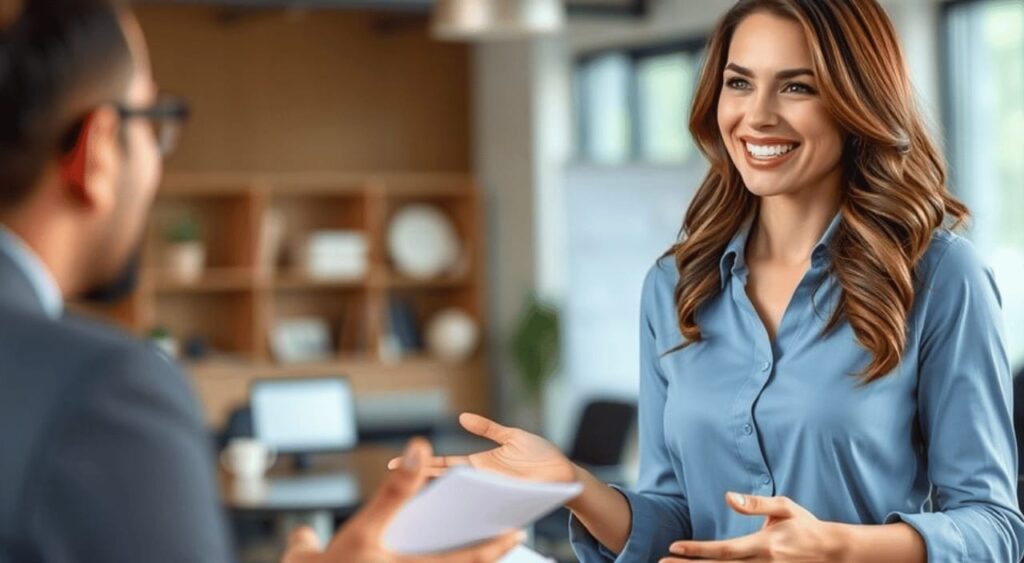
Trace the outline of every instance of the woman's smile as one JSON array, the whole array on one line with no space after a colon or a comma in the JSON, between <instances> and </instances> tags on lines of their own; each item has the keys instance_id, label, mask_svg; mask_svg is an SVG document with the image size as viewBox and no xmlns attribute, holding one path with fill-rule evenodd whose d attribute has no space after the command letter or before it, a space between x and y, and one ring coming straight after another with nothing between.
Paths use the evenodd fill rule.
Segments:
<instances>
[{"instance_id":1,"label":"woman's smile","mask_svg":"<svg viewBox=\"0 0 1024 563\"><path fill-rule=\"evenodd\" d=\"M749 136L740 136L739 141L743 147L747 162L752 167L763 170L775 168L791 160L802 144L792 140L775 137L769 138L761 138Z\"/></svg>"}]
</instances>

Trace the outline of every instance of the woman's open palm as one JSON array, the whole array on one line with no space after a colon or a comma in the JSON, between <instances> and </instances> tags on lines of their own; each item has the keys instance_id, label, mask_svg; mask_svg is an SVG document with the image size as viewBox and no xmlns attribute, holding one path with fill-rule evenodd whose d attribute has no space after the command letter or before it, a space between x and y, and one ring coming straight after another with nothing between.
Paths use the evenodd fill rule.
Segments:
<instances>
[{"instance_id":1,"label":"woman's open palm","mask_svg":"<svg viewBox=\"0 0 1024 563\"><path fill-rule=\"evenodd\" d=\"M464 413L459 417L460 423L467 431L498 443L498 448L463 456L435 456L428 463L431 476L438 476L451 467L463 465L529 480L551 482L570 482L576 479L574 467L567 457L554 445L545 439L520 429L503 426L479 415ZM389 467L397 466L398 460L391 460Z\"/></svg>"}]
</instances>

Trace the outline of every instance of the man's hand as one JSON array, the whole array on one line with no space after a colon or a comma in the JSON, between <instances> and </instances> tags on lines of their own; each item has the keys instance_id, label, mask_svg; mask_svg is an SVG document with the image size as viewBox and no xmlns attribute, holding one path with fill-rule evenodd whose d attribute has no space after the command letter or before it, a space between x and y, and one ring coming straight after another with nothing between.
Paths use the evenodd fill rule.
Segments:
<instances>
[{"instance_id":1,"label":"man's hand","mask_svg":"<svg viewBox=\"0 0 1024 563\"><path fill-rule=\"evenodd\" d=\"M292 532L281 563L474 563L495 561L524 540L522 532L511 532L485 543L461 550L433 556L421 557L403 556L389 551L383 544L383 537L388 526L401 507L421 488L428 476L427 462L432 454L429 444L421 439L413 439L401 459L401 466L392 473L376 494L335 536L326 549L322 549L314 531L307 527L301 527Z\"/></svg>"}]
</instances>

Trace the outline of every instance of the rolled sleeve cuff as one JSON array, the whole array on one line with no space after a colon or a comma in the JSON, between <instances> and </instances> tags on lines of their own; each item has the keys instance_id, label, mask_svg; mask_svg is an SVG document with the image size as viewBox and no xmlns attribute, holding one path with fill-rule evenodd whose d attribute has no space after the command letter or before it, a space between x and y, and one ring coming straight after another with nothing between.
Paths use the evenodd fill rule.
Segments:
<instances>
[{"instance_id":1,"label":"rolled sleeve cuff","mask_svg":"<svg viewBox=\"0 0 1024 563\"><path fill-rule=\"evenodd\" d=\"M966 545L963 535L950 516L941 512L910 513L894 512L886 516L885 524L903 522L911 526L921 535L925 542L927 553L927 562L932 563L968 563Z\"/></svg>"},{"instance_id":2,"label":"rolled sleeve cuff","mask_svg":"<svg viewBox=\"0 0 1024 563\"><path fill-rule=\"evenodd\" d=\"M632 515L632 524L629 536L623 550L617 555L598 542L577 519L574 514L570 516L569 525L570 540L577 558L583 563L598 562L632 562L655 561L667 555L669 546L673 541L689 538L689 531L669 524L677 519L669 516L661 504L638 493L629 491L614 485L610 485L627 499Z\"/></svg>"}]
</instances>

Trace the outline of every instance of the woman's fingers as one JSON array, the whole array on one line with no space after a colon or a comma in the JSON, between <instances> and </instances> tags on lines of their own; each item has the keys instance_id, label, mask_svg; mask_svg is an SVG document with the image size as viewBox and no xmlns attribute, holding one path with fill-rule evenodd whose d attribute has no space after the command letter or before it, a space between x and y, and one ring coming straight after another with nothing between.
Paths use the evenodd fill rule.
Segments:
<instances>
[{"instance_id":1,"label":"woman's fingers","mask_svg":"<svg viewBox=\"0 0 1024 563\"><path fill-rule=\"evenodd\" d=\"M725 560L738 560L754 558L762 554L765 548L766 537L763 533L760 532L727 540L711 541L699 541L687 540L674 542L669 549L671 555L683 560L700 559Z\"/></svg>"},{"instance_id":2,"label":"woman's fingers","mask_svg":"<svg viewBox=\"0 0 1024 563\"><path fill-rule=\"evenodd\" d=\"M503 445L511 439L514 434L515 429L501 425L489 419L479 415L467 412L460 415L459 420L460 424L469 432L493 441L499 444Z\"/></svg>"}]
</instances>

